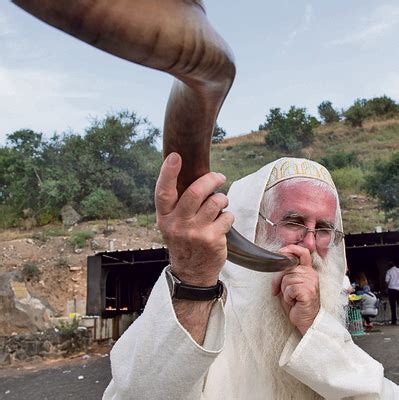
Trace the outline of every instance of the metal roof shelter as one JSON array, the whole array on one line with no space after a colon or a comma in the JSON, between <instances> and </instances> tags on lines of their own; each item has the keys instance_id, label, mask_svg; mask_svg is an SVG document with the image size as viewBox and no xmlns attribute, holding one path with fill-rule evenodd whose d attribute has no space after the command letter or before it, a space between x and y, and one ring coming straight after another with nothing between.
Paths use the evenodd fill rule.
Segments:
<instances>
[{"instance_id":1,"label":"metal roof shelter","mask_svg":"<svg viewBox=\"0 0 399 400\"><path fill-rule=\"evenodd\" d=\"M349 234L345 236L345 241L348 266L352 280L361 272L365 273L370 283L372 283L374 291L383 291L385 286L384 281L389 262L399 263L399 231L388 231L386 232L374 232L354 234Z\"/></svg>"},{"instance_id":2,"label":"metal roof shelter","mask_svg":"<svg viewBox=\"0 0 399 400\"><path fill-rule=\"evenodd\" d=\"M152 288L164 267L169 264L169 256L166 248L144 249L107 252L102 252L88 258L87 287L87 315L93 315L105 317L112 317L123 314L131 314L135 312L140 313L144 307L146 301Z\"/></svg>"}]
</instances>

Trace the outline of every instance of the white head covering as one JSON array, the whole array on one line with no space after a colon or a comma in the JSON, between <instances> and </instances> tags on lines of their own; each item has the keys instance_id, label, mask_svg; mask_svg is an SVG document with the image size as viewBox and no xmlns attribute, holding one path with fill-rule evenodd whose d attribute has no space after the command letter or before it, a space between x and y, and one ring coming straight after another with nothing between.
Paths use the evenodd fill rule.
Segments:
<instances>
[{"instance_id":1,"label":"white head covering","mask_svg":"<svg viewBox=\"0 0 399 400\"><path fill-rule=\"evenodd\" d=\"M284 157L268 164L257 171L237 181L232 184L228 193L229 203L228 210L234 214L235 218L234 227L245 237L250 241L255 242L256 229L259 211L264 192L279 183L285 180L299 178L306 178L319 180L328 184L334 191L337 201L337 210L339 217L337 229L343 232L341 213L338 196L336 189L330 174L326 168L320 164L314 161L301 158L294 158ZM234 263L227 262L223 272L223 276L236 283L241 282L240 285L246 280L254 278L258 278L261 273L238 267ZM342 257L342 264L343 270L338 273L342 272L341 283L345 272L346 261L343 240L340 245Z\"/></svg>"}]
</instances>

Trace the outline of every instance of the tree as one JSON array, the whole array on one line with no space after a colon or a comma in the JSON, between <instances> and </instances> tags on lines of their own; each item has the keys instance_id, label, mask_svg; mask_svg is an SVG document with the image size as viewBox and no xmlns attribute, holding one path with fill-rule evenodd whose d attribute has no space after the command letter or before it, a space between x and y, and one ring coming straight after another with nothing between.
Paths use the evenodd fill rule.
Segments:
<instances>
[{"instance_id":1,"label":"tree","mask_svg":"<svg viewBox=\"0 0 399 400\"><path fill-rule=\"evenodd\" d=\"M345 120L353 127L362 127L365 119L370 116L370 113L366 106L368 101L365 99L357 99L351 107L347 109L344 113Z\"/></svg>"},{"instance_id":2,"label":"tree","mask_svg":"<svg viewBox=\"0 0 399 400\"><path fill-rule=\"evenodd\" d=\"M259 126L260 129L267 129L268 133L265 138L266 143L273 148L290 152L299 150L299 149L312 143L314 139L313 127L315 118L313 118L307 113L305 108L297 108L293 105L286 114L278 108L271 109L269 114L267 115L265 124Z\"/></svg>"},{"instance_id":3,"label":"tree","mask_svg":"<svg viewBox=\"0 0 399 400\"><path fill-rule=\"evenodd\" d=\"M366 106L367 110L370 115L380 117L389 114L394 114L399 112L399 107L394 100L384 95L385 96L377 97L373 98L367 101Z\"/></svg>"},{"instance_id":4,"label":"tree","mask_svg":"<svg viewBox=\"0 0 399 400\"><path fill-rule=\"evenodd\" d=\"M379 206L388 216L399 218L399 152L395 152L388 161L377 161L374 167L374 171L370 175L366 176L364 185L367 193L378 199Z\"/></svg>"},{"instance_id":5,"label":"tree","mask_svg":"<svg viewBox=\"0 0 399 400\"><path fill-rule=\"evenodd\" d=\"M333 107L331 101L323 101L318 107L318 111L320 116L322 120L325 124L331 124L329 123L339 122L340 118L340 116L338 112Z\"/></svg>"},{"instance_id":6,"label":"tree","mask_svg":"<svg viewBox=\"0 0 399 400\"><path fill-rule=\"evenodd\" d=\"M224 138L226 135L226 131L216 123L213 134L212 139L212 144L216 144L221 142Z\"/></svg>"},{"instance_id":7,"label":"tree","mask_svg":"<svg viewBox=\"0 0 399 400\"><path fill-rule=\"evenodd\" d=\"M120 212L122 209L122 205L112 191L98 188L91 193L85 198L81 201L81 209L82 213L85 217L94 218L105 218L107 219L119 216Z\"/></svg>"}]
</instances>

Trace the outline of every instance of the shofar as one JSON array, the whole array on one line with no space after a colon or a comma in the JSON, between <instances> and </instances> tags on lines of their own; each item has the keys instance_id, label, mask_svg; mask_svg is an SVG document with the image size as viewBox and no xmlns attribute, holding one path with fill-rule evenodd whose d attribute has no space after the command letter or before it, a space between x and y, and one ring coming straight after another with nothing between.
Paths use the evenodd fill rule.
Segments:
<instances>
[{"instance_id":1,"label":"shofar","mask_svg":"<svg viewBox=\"0 0 399 400\"><path fill-rule=\"evenodd\" d=\"M14 3L44 21L96 47L121 58L152 68L167 72L176 78L168 102L164 126L164 157L173 151L182 155L183 165L178 182L179 195L196 179L209 171L210 145L216 119L223 102L234 80L235 70L232 54L228 46L208 22L202 0L17 0ZM240 235L236 230L232 229L227 235L228 247L228 259L237 264L256 271L269 272L281 270L297 264L298 259L285 257L267 251L255 245Z\"/></svg>"}]
</instances>

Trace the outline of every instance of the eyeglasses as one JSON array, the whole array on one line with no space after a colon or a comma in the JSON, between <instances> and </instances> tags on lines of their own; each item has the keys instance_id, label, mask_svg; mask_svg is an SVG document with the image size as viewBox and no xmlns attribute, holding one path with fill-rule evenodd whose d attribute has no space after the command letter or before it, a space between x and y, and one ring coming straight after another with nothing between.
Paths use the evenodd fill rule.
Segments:
<instances>
[{"instance_id":1,"label":"eyeglasses","mask_svg":"<svg viewBox=\"0 0 399 400\"><path fill-rule=\"evenodd\" d=\"M308 232L312 232L315 237L316 246L320 248L329 248L333 246L337 246L342 240L344 237L344 233L334 228L317 228L313 229L298 223L287 221L282 221L278 223L274 223L260 213L259 212L260 217L273 227L276 236L283 237L289 244L297 244L304 240Z\"/></svg>"}]
</instances>

